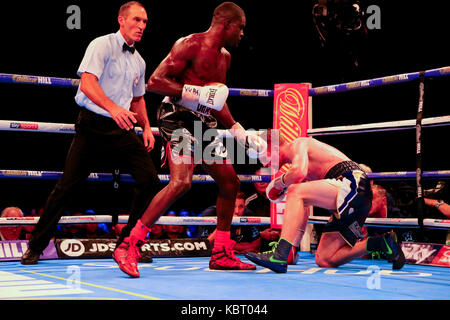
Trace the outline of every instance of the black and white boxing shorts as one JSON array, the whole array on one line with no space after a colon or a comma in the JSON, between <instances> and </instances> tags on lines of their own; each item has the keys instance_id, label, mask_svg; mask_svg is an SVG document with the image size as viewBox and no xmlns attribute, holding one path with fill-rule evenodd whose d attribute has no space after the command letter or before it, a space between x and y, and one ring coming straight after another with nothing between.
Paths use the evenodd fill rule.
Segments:
<instances>
[{"instance_id":1,"label":"black and white boxing shorts","mask_svg":"<svg viewBox=\"0 0 450 320\"><path fill-rule=\"evenodd\" d=\"M371 185L368 177L358 165L358 164L352 161L343 161L330 169L325 177L325 181L339 188L336 203L336 210L332 211L332 215L330 220L324 228L324 233L333 232L338 232L349 245L353 247L357 240L364 238L361 231L372 205L372 194Z\"/></svg>"},{"instance_id":2,"label":"black and white boxing shorts","mask_svg":"<svg viewBox=\"0 0 450 320\"><path fill-rule=\"evenodd\" d=\"M224 163L229 162L227 150L223 143L223 139L218 136L217 127L217 120L208 112L203 114L197 113L181 106L172 103L170 99L166 96L158 109L157 116L157 122L161 136L163 140L161 159L163 164L167 163L168 156L178 164L180 160L185 163L192 163L196 164L203 163L207 164L216 163Z\"/></svg>"}]
</instances>

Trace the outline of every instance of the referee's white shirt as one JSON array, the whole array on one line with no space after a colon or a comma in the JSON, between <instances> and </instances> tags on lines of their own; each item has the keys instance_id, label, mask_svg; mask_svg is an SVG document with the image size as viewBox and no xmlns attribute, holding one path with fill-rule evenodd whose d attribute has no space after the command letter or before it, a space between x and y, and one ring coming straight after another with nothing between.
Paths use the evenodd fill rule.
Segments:
<instances>
[{"instance_id":1,"label":"referee's white shirt","mask_svg":"<svg viewBox=\"0 0 450 320\"><path fill-rule=\"evenodd\" d=\"M99 37L93 40L89 45L77 72L78 76L85 72L93 74L98 77L98 83L108 98L115 102L119 106L128 110L133 97L139 97L144 95L146 90L145 81L145 61L136 50L133 55L130 51L123 51L123 44L126 42L119 30L118 32ZM79 106L84 107L93 112L104 116L111 117L107 111L95 104L78 88L75 100Z\"/></svg>"}]
</instances>

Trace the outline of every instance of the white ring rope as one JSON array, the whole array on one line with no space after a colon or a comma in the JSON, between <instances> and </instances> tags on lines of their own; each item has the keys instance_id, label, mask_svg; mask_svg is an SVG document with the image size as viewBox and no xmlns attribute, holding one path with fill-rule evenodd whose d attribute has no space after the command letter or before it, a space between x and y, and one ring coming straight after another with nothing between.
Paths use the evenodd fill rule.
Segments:
<instances>
[{"instance_id":1,"label":"white ring rope","mask_svg":"<svg viewBox=\"0 0 450 320\"><path fill-rule=\"evenodd\" d=\"M420 228L418 218L367 218L364 225L371 227L384 227L407 228ZM423 223L425 227L436 229L450 229L450 219L424 219ZM331 219L327 216L309 216L309 223L316 224L325 224Z\"/></svg>"},{"instance_id":2,"label":"white ring rope","mask_svg":"<svg viewBox=\"0 0 450 320\"><path fill-rule=\"evenodd\" d=\"M375 123L355 125L348 125L331 127L308 129L306 133L310 136L331 135L343 134L372 132L401 130L412 129L416 129L416 119L409 120L395 121ZM436 117L428 118L424 118L422 121L422 127L428 127L445 126L450 125L450 115L445 116Z\"/></svg>"},{"instance_id":3,"label":"white ring rope","mask_svg":"<svg viewBox=\"0 0 450 320\"><path fill-rule=\"evenodd\" d=\"M217 217L213 216L199 217L184 217L162 216L157 220L156 224L165 225L217 225ZM85 215L81 216L62 216L58 223L59 224L93 224L112 223L113 216L109 215ZM0 218L0 226L13 226L34 225L38 223L40 217L14 217ZM247 216L245 217L233 217L232 225L270 225L270 217L255 217ZM119 215L116 223L125 224L128 222L128 215Z\"/></svg>"},{"instance_id":4,"label":"white ring rope","mask_svg":"<svg viewBox=\"0 0 450 320\"><path fill-rule=\"evenodd\" d=\"M419 228L418 218L367 218L364 226L379 227L414 228ZM202 217L184 217L162 216L157 220L156 224L165 225L217 225L217 217L212 216ZM109 215L88 215L84 216L63 216L60 220L58 224L93 224L112 223L113 218ZM0 218L0 226L26 226L35 225L39 222L39 217L9 217L7 218ZM232 225L270 225L271 221L271 217L244 216L246 217L233 217ZM424 226L429 228L438 229L450 229L450 219L424 219ZM329 220L329 216L310 216L308 223L313 224L326 224ZM116 223L126 224L128 221L128 215L119 215Z\"/></svg>"},{"instance_id":5,"label":"white ring rope","mask_svg":"<svg viewBox=\"0 0 450 320\"><path fill-rule=\"evenodd\" d=\"M408 120L384 122L355 125L348 125L331 127L308 129L307 134L310 136L331 135L355 133L402 130L411 129L415 129L416 123L416 119ZM75 134L75 126L72 124L56 123L23 121L5 120L0 120L0 131L20 131L46 133L56 133ZM429 127L446 126L450 125L450 115L437 117L427 118L423 119L423 127ZM228 130L218 129L218 133L220 137L224 137L231 138L232 136ZM153 134L159 136L159 131L157 127L151 127ZM137 134L142 134L142 129L136 126L135 130Z\"/></svg>"},{"instance_id":6,"label":"white ring rope","mask_svg":"<svg viewBox=\"0 0 450 320\"><path fill-rule=\"evenodd\" d=\"M43 122L25 121L21 120L17 121L11 120L0 120L0 131L16 131L38 133L54 133L75 134L75 124L53 123ZM233 137L229 131L221 129L217 129L219 137L224 137L231 138ZM158 127L151 127L152 133L157 136L160 135ZM135 127L136 134L142 134L143 130L139 127Z\"/></svg>"}]
</instances>

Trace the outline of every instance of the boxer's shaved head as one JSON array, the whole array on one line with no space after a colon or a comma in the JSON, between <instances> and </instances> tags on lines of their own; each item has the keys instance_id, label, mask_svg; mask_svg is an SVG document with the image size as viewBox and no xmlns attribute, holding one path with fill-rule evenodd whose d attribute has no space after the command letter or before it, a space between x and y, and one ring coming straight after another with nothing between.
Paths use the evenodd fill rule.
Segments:
<instances>
[{"instance_id":1,"label":"boxer's shaved head","mask_svg":"<svg viewBox=\"0 0 450 320\"><path fill-rule=\"evenodd\" d=\"M234 21L243 19L245 16L243 9L234 3L232 2L224 2L218 6L214 11L212 20L212 24L221 22L226 21L234 22Z\"/></svg>"}]
</instances>

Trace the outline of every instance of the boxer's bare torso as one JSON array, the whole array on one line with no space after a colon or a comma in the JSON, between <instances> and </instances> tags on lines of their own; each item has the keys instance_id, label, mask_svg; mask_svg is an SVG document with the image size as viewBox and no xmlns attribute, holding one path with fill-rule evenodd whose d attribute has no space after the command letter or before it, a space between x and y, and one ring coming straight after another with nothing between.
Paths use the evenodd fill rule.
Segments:
<instances>
[{"instance_id":1,"label":"boxer's bare torso","mask_svg":"<svg viewBox=\"0 0 450 320\"><path fill-rule=\"evenodd\" d=\"M180 39L175 43L168 56L166 57L155 71L149 82L149 87L153 91L164 95L177 96L181 94L182 84L203 85L209 82L226 82L226 73L229 67L231 57L228 51L224 48L212 44L217 42L212 35L208 35L204 33L196 33ZM179 86L173 85L172 81L175 81ZM167 86L168 82L172 85Z\"/></svg>"},{"instance_id":2,"label":"boxer's bare torso","mask_svg":"<svg viewBox=\"0 0 450 320\"><path fill-rule=\"evenodd\" d=\"M337 164L343 161L348 161L350 160L345 154L333 147L317 140L313 138L302 137L296 139L290 144L290 148L287 148L286 155L292 164L294 168L298 168L300 173L304 176L304 181L311 181L324 179L328 171Z\"/></svg>"},{"instance_id":3,"label":"boxer's bare torso","mask_svg":"<svg viewBox=\"0 0 450 320\"><path fill-rule=\"evenodd\" d=\"M196 33L179 39L175 43L167 57L163 60L154 72L148 82L147 88L151 91L163 95L173 97L180 97L183 89L184 84L198 85L202 86L210 82L215 82L226 83L226 74L230 66L231 56L229 52L225 49L225 45L237 46L243 35L243 29L245 26L245 16L239 22L230 24L229 29L225 31L212 28L203 33ZM222 110L213 112L214 116L226 127L231 127L235 122L228 108L226 102Z\"/></svg>"},{"instance_id":4,"label":"boxer's bare torso","mask_svg":"<svg viewBox=\"0 0 450 320\"><path fill-rule=\"evenodd\" d=\"M178 46L177 51L180 51L180 56L178 61L175 60L174 63L185 64L185 67L183 71L179 76L179 82L197 85L203 85L209 82L215 81L225 83L227 70L229 69L231 57L230 53L224 48L218 48L210 44L209 38L204 34L194 34L182 39L177 42Z\"/></svg>"}]
</instances>

